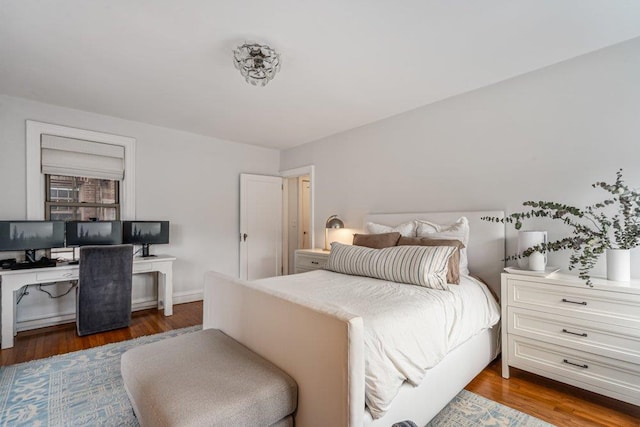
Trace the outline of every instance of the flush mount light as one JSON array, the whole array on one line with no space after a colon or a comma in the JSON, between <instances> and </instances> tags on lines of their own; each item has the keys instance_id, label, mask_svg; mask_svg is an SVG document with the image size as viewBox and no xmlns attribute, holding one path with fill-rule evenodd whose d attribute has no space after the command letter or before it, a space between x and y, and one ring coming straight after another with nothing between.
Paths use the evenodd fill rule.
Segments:
<instances>
[{"instance_id":1,"label":"flush mount light","mask_svg":"<svg viewBox=\"0 0 640 427\"><path fill-rule=\"evenodd\" d=\"M265 86L268 82L274 78L275 74L279 71L281 62L279 54L268 45L261 45L257 43L245 43L233 51L234 57L234 64L244 77L247 82L255 86Z\"/></svg>"}]
</instances>

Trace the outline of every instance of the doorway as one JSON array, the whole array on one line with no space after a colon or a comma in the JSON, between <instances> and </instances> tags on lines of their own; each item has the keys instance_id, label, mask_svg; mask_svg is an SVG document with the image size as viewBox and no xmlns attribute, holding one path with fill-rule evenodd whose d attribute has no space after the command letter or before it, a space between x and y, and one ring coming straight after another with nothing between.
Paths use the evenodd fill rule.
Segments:
<instances>
[{"instance_id":1,"label":"doorway","mask_svg":"<svg viewBox=\"0 0 640 427\"><path fill-rule=\"evenodd\" d=\"M285 254L288 258L288 267L285 271L286 274L293 274L294 270L294 257L296 249L308 249L312 248L310 226L310 197L311 183L308 175L298 177L286 178L287 197L287 218L283 226L287 227L287 232L288 236Z\"/></svg>"},{"instance_id":2,"label":"doorway","mask_svg":"<svg viewBox=\"0 0 640 427\"><path fill-rule=\"evenodd\" d=\"M314 166L306 166L300 168L283 171L279 177L247 174L241 174L240 184L240 278L249 280L293 273L295 250L299 248L315 248L314 223Z\"/></svg>"},{"instance_id":3,"label":"doorway","mask_svg":"<svg viewBox=\"0 0 640 427\"><path fill-rule=\"evenodd\" d=\"M315 247L314 225L314 199L313 194L314 166L308 166L280 172L284 179L285 195L283 202L283 270L285 274L293 274L295 268L294 263L295 249L310 249Z\"/></svg>"}]
</instances>

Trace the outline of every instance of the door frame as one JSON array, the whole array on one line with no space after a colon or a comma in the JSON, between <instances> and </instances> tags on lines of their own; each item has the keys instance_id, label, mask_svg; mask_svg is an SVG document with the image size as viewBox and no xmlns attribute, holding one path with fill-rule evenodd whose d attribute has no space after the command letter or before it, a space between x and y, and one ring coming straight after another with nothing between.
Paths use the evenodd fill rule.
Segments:
<instances>
[{"instance_id":1,"label":"door frame","mask_svg":"<svg viewBox=\"0 0 640 427\"><path fill-rule=\"evenodd\" d=\"M284 185L284 194L287 194L288 188L288 178L294 178L308 175L310 180L310 227L309 231L311 248L315 248L315 232L314 228L315 214L315 165L307 165L301 167L290 169L280 171L280 175L283 179ZM288 197L283 197L282 249L282 253L283 271L288 271L289 264L289 259L288 255L289 251L288 239L289 235L288 228Z\"/></svg>"},{"instance_id":2,"label":"door frame","mask_svg":"<svg viewBox=\"0 0 640 427\"><path fill-rule=\"evenodd\" d=\"M307 206L308 211L309 215L309 223L308 225L309 229L307 238L308 244L311 248L311 217L310 194L311 178L306 175L302 176L297 178L298 191L298 201L297 216L299 220L298 222L299 232L302 227L300 223L300 219L302 215L304 208L304 197L301 196L304 192L304 183L306 180L309 184L309 206ZM304 243L305 239L302 233L298 232L298 248L304 248Z\"/></svg>"}]
</instances>

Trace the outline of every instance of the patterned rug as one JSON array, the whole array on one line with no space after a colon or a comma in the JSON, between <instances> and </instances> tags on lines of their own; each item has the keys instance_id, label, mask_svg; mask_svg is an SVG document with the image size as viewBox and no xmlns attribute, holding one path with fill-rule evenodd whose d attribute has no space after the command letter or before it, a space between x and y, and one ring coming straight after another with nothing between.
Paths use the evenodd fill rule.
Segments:
<instances>
[{"instance_id":1,"label":"patterned rug","mask_svg":"<svg viewBox=\"0 0 640 427\"><path fill-rule=\"evenodd\" d=\"M483 397L475 394L466 390L462 390L426 427L443 427L448 426L470 427L474 426L519 427L548 427L553 425L541 420Z\"/></svg>"},{"instance_id":2,"label":"patterned rug","mask_svg":"<svg viewBox=\"0 0 640 427\"><path fill-rule=\"evenodd\" d=\"M0 426L138 426L124 388L120 372L120 356L127 350L135 346L199 330L201 326L195 326L85 350L0 368ZM541 427L550 425L537 419L464 390L430 422L428 426L516 426Z\"/></svg>"},{"instance_id":3,"label":"patterned rug","mask_svg":"<svg viewBox=\"0 0 640 427\"><path fill-rule=\"evenodd\" d=\"M194 331L200 330L202 326L196 326L111 344L25 363L0 368L0 426L138 426L124 388L120 372L120 356L129 348Z\"/></svg>"}]
</instances>

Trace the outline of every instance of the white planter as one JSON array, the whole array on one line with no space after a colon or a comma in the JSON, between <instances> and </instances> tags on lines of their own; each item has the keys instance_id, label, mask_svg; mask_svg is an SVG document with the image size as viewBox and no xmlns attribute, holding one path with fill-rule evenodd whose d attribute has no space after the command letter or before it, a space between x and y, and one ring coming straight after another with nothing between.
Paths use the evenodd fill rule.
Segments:
<instances>
[{"instance_id":1,"label":"white planter","mask_svg":"<svg viewBox=\"0 0 640 427\"><path fill-rule=\"evenodd\" d=\"M608 280L625 282L630 281L630 249L606 249L606 262L607 278Z\"/></svg>"}]
</instances>

